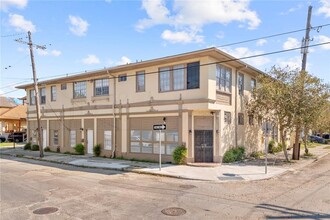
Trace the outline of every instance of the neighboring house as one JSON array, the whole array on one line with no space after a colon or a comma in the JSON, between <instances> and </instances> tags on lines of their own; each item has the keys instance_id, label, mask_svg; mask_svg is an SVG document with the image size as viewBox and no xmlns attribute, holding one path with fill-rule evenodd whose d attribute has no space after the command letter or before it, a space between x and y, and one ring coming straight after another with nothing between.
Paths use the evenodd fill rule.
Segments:
<instances>
[{"instance_id":1,"label":"neighboring house","mask_svg":"<svg viewBox=\"0 0 330 220\"><path fill-rule=\"evenodd\" d=\"M11 98L0 96L0 134L6 136L11 132L20 131L26 130L26 118L27 106L25 105L21 105L17 104L14 98Z\"/></svg>"},{"instance_id":2,"label":"neighboring house","mask_svg":"<svg viewBox=\"0 0 330 220\"><path fill-rule=\"evenodd\" d=\"M211 48L197 51L140 62L103 69L96 71L39 82L40 105L43 146L48 146L54 150L58 147L63 152L72 151L75 144L84 142L87 153L93 153L92 147L96 144L101 144L102 155L109 156L114 155L129 158L152 160L157 161L160 147L163 155L162 161L172 161L172 153L176 146L185 145L188 150L187 162L220 162L225 151L234 146L245 146L249 152L263 149L262 134L257 120L245 112L245 99L249 98L251 92L256 86L256 77L263 72L215 48ZM28 106L28 136L31 141L36 141L37 128L35 98L33 84L29 84L16 87L26 90ZM167 127L165 132L153 131L153 124L163 124L165 118ZM159 147L159 139L163 141Z\"/></svg>"}]
</instances>

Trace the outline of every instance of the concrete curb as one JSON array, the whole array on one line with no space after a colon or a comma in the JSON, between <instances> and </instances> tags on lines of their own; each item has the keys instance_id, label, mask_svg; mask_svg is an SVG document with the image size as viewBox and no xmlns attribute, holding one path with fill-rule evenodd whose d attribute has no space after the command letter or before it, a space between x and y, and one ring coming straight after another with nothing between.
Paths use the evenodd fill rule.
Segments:
<instances>
[{"instance_id":1,"label":"concrete curb","mask_svg":"<svg viewBox=\"0 0 330 220\"><path fill-rule=\"evenodd\" d=\"M244 179L240 180L212 180L200 179L185 177L184 176L167 174L157 173L140 170L132 168L122 168L100 167L94 166L78 165L65 162L61 162L53 160L50 160L38 157L24 155L20 154L16 154L4 153L1 152L0 156L1 155L11 156L13 157L22 158L39 161L43 161L52 163L57 164L67 165L75 167L79 167L86 168L95 169L110 170L124 172L130 172L140 174L156 176L162 177L175 178L180 179L197 181L214 182L243 182L241 181L248 182L266 180L277 178L290 172L292 172L296 170L299 170L313 163L330 154L330 152L328 152L318 157L303 164L297 168L295 168L289 169L281 173L272 176L259 179L251 180Z\"/></svg>"}]
</instances>

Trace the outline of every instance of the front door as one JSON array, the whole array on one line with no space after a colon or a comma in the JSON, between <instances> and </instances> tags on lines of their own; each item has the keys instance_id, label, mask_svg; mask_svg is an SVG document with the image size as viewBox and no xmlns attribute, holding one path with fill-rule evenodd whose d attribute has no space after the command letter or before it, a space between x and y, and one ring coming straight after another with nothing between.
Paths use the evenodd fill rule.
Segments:
<instances>
[{"instance_id":1,"label":"front door","mask_svg":"<svg viewBox=\"0 0 330 220\"><path fill-rule=\"evenodd\" d=\"M93 130L87 130L87 153L89 154L93 154L93 144L94 146L93 139Z\"/></svg>"},{"instance_id":2,"label":"front door","mask_svg":"<svg viewBox=\"0 0 330 220\"><path fill-rule=\"evenodd\" d=\"M42 129L42 141L43 149L47 147L46 144L47 146L47 130L46 129Z\"/></svg>"},{"instance_id":3,"label":"front door","mask_svg":"<svg viewBox=\"0 0 330 220\"><path fill-rule=\"evenodd\" d=\"M194 139L195 145L194 152L195 162L213 162L213 131L211 130L195 130L194 135Z\"/></svg>"}]
</instances>

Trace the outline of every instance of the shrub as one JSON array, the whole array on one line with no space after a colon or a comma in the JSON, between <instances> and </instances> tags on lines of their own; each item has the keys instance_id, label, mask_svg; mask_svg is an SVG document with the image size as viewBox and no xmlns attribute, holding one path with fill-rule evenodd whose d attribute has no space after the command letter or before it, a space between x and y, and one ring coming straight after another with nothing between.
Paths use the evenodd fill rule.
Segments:
<instances>
[{"instance_id":1,"label":"shrub","mask_svg":"<svg viewBox=\"0 0 330 220\"><path fill-rule=\"evenodd\" d=\"M50 147L47 147L43 149L45 150L43 151L47 152L51 152L51 151Z\"/></svg>"},{"instance_id":2,"label":"shrub","mask_svg":"<svg viewBox=\"0 0 330 220\"><path fill-rule=\"evenodd\" d=\"M176 164L185 164L187 155L187 148L184 146L177 146L173 152L173 159Z\"/></svg>"},{"instance_id":3,"label":"shrub","mask_svg":"<svg viewBox=\"0 0 330 220\"><path fill-rule=\"evenodd\" d=\"M32 150L33 151L39 151L39 145L35 144L34 145L33 144L31 148Z\"/></svg>"},{"instance_id":4,"label":"shrub","mask_svg":"<svg viewBox=\"0 0 330 220\"><path fill-rule=\"evenodd\" d=\"M24 145L24 150L31 150L31 143L29 142Z\"/></svg>"},{"instance_id":5,"label":"shrub","mask_svg":"<svg viewBox=\"0 0 330 220\"><path fill-rule=\"evenodd\" d=\"M234 148L233 148L226 151L223 157L223 162L225 163L229 163L237 161L240 161L244 159L245 153L245 148L242 146Z\"/></svg>"},{"instance_id":6,"label":"shrub","mask_svg":"<svg viewBox=\"0 0 330 220\"><path fill-rule=\"evenodd\" d=\"M60 153L60 146L57 146L56 151L58 153Z\"/></svg>"},{"instance_id":7,"label":"shrub","mask_svg":"<svg viewBox=\"0 0 330 220\"><path fill-rule=\"evenodd\" d=\"M281 151L282 150L282 146L279 142L277 146L275 146L276 144L274 140L271 140L268 145L268 153L276 153Z\"/></svg>"},{"instance_id":8,"label":"shrub","mask_svg":"<svg viewBox=\"0 0 330 220\"><path fill-rule=\"evenodd\" d=\"M77 144L76 144L74 148L74 150L75 150L77 154L82 155L84 154L84 145L81 143Z\"/></svg>"},{"instance_id":9,"label":"shrub","mask_svg":"<svg viewBox=\"0 0 330 220\"><path fill-rule=\"evenodd\" d=\"M100 144L96 144L98 145L95 145L93 149L94 155L98 157L99 155L100 157L101 152L101 148Z\"/></svg>"},{"instance_id":10,"label":"shrub","mask_svg":"<svg viewBox=\"0 0 330 220\"><path fill-rule=\"evenodd\" d=\"M258 159L264 154L260 151L255 151L251 153L250 156L251 157L256 158L254 159Z\"/></svg>"}]
</instances>

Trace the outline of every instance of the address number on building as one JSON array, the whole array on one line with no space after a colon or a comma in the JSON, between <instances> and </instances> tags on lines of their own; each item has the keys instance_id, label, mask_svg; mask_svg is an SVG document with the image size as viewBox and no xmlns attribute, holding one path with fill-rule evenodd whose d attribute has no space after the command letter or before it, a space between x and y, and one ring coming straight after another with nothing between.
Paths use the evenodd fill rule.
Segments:
<instances>
[{"instance_id":1,"label":"address number on building","mask_svg":"<svg viewBox=\"0 0 330 220\"><path fill-rule=\"evenodd\" d=\"M153 125L153 130L166 130L166 125L164 124L155 124L157 125Z\"/></svg>"}]
</instances>

